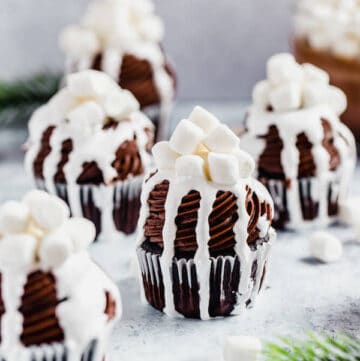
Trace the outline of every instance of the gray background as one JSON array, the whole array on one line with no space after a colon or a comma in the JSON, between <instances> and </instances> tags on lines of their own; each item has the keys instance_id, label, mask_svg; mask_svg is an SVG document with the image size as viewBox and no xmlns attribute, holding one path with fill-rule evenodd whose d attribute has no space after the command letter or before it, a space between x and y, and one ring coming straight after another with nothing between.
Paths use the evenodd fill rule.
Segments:
<instances>
[{"instance_id":1,"label":"gray background","mask_svg":"<svg viewBox=\"0 0 360 361\"><path fill-rule=\"evenodd\" d=\"M184 99L229 99L248 98L254 82L264 76L264 65L267 57L273 53L288 49L291 30L291 18L294 0L278 0L274 1L264 0L155 0L157 11L164 19L167 32L165 42L167 51L175 61L179 79L179 98ZM63 57L57 46L57 35L62 26L77 21L89 0L0 0L0 78L11 78L42 69L62 69Z\"/></svg>"}]
</instances>

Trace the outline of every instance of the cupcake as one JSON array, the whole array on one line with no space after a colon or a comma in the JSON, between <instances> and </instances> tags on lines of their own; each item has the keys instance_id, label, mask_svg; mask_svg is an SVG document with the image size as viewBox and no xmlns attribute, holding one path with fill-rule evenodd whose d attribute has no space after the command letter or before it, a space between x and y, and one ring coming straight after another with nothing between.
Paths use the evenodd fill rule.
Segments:
<instances>
[{"instance_id":1,"label":"cupcake","mask_svg":"<svg viewBox=\"0 0 360 361\"><path fill-rule=\"evenodd\" d=\"M295 20L295 30L293 48L297 60L301 63L311 63L320 67L329 73L332 84L340 88L346 93L348 101L348 107L341 119L349 126L354 133L358 141L360 140L360 121L358 115L360 111L360 3L356 1L336 0L299 0Z\"/></svg>"},{"instance_id":2,"label":"cupcake","mask_svg":"<svg viewBox=\"0 0 360 361\"><path fill-rule=\"evenodd\" d=\"M51 360L100 361L104 359L107 340L115 322L121 314L120 296L116 286L92 260L86 250L95 237L95 229L92 223L82 218L69 218L69 209L61 199L41 191L32 191L26 195L21 202L9 201L0 206L0 322L1 326L0 339L0 359L6 361L36 361Z\"/></svg>"},{"instance_id":3,"label":"cupcake","mask_svg":"<svg viewBox=\"0 0 360 361\"><path fill-rule=\"evenodd\" d=\"M162 21L154 13L153 3L149 0L94 0L90 4L79 25L67 26L60 35L60 46L66 56L66 69L67 73L75 72L87 69L101 70L113 78L123 88L131 91L139 102L142 110L148 115L155 125L157 139L164 138L167 132L167 124L175 94L175 75L165 55L161 44L164 34Z\"/></svg>"},{"instance_id":4,"label":"cupcake","mask_svg":"<svg viewBox=\"0 0 360 361\"><path fill-rule=\"evenodd\" d=\"M346 108L346 97L341 90L329 84L329 77L326 72L310 64L299 65L291 54L279 54L272 57L267 63L267 80L261 81L255 86L253 94L253 103L248 112L245 123L245 130L240 138L243 146L255 159L257 164L257 176L270 192L274 201L275 209L273 225L278 228L300 229L307 226L316 227L326 226L338 219L339 205L346 197L349 184L354 169L356 156L354 137L347 127L338 118Z\"/></svg>"},{"instance_id":5,"label":"cupcake","mask_svg":"<svg viewBox=\"0 0 360 361\"><path fill-rule=\"evenodd\" d=\"M178 125L169 142L159 142L154 146L153 151L157 169L145 182L143 188L137 252L141 271L143 295L150 305L170 316L184 316L188 318L206 319L237 314L244 308L253 304L264 280L269 251L274 237L274 232L271 226L273 204L270 195L260 183L251 177L254 166L254 162L250 156L239 148L239 140L232 131L204 109L196 107L188 119L182 120Z\"/></svg>"},{"instance_id":6,"label":"cupcake","mask_svg":"<svg viewBox=\"0 0 360 361\"><path fill-rule=\"evenodd\" d=\"M129 91L122 90L107 74L91 70L68 75L66 86L45 105L35 112L29 123L29 136L25 161L27 171L33 177L38 188L60 197L70 206L72 215L85 217L95 223L98 237L105 239L115 239L120 233L128 235L135 231L139 214L141 185L145 174L151 165L151 157L149 153L153 140L153 124L139 109L139 104Z\"/></svg>"}]
</instances>

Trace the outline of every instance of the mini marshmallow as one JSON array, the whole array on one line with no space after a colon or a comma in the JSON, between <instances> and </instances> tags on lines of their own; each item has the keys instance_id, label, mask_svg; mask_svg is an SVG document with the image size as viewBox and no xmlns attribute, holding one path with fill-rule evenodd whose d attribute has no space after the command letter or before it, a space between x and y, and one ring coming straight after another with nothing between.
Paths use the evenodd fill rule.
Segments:
<instances>
[{"instance_id":1,"label":"mini marshmallow","mask_svg":"<svg viewBox=\"0 0 360 361\"><path fill-rule=\"evenodd\" d=\"M201 128L202 128L205 133L209 133L211 131L220 124L220 121L212 114L203 108L199 106L196 106L192 112L189 117L190 122L191 121Z\"/></svg>"},{"instance_id":2,"label":"mini marshmallow","mask_svg":"<svg viewBox=\"0 0 360 361\"><path fill-rule=\"evenodd\" d=\"M60 46L63 51L68 54L72 56L77 57L95 54L100 51L101 45L99 40L94 32L88 29L76 25L72 25L65 28L60 35L59 40Z\"/></svg>"},{"instance_id":3,"label":"mini marshmallow","mask_svg":"<svg viewBox=\"0 0 360 361\"><path fill-rule=\"evenodd\" d=\"M35 258L37 243L36 239L30 235L26 234L15 234L11 235L7 235L1 239L0 244L0 261L1 267L17 268L22 267L26 267L30 266L35 262Z\"/></svg>"},{"instance_id":4,"label":"mini marshmallow","mask_svg":"<svg viewBox=\"0 0 360 361\"><path fill-rule=\"evenodd\" d=\"M249 336L229 336L225 341L223 353L224 361L256 361L260 359L262 348L261 341L257 338Z\"/></svg>"},{"instance_id":5,"label":"mini marshmallow","mask_svg":"<svg viewBox=\"0 0 360 361\"><path fill-rule=\"evenodd\" d=\"M152 153L155 161L155 163L158 169L174 169L176 159L181 155L173 151L170 147L169 142L165 141L162 141L155 144L152 149Z\"/></svg>"},{"instance_id":6,"label":"mini marshmallow","mask_svg":"<svg viewBox=\"0 0 360 361\"><path fill-rule=\"evenodd\" d=\"M204 172L204 167L205 163L203 159L199 156L195 155L187 155L177 158L175 165L176 173L177 176L204 177L205 173Z\"/></svg>"},{"instance_id":7,"label":"mini marshmallow","mask_svg":"<svg viewBox=\"0 0 360 361\"><path fill-rule=\"evenodd\" d=\"M103 101L103 104L106 115L110 117L115 120L122 120L131 113L140 109L139 103L133 95L132 93L126 90L120 90L114 91L106 96Z\"/></svg>"},{"instance_id":8,"label":"mini marshmallow","mask_svg":"<svg viewBox=\"0 0 360 361\"><path fill-rule=\"evenodd\" d=\"M86 70L79 73L70 74L67 78L67 83L69 91L75 96L82 98L95 97L102 97L106 95L110 91L117 90L118 86L109 76L104 73L98 71L92 70Z\"/></svg>"},{"instance_id":9,"label":"mini marshmallow","mask_svg":"<svg viewBox=\"0 0 360 361\"><path fill-rule=\"evenodd\" d=\"M30 213L29 209L26 205L19 202L13 201L9 201L5 203L0 207L0 234L5 234L22 233L28 225L30 217Z\"/></svg>"},{"instance_id":10,"label":"mini marshmallow","mask_svg":"<svg viewBox=\"0 0 360 361\"><path fill-rule=\"evenodd\" d=\"M341 222L347 225L352 226L356 225L360 221L357 221L358 217L358 211L360 203L360 197L353 197L346 199L346 200L339 203L339 217Z\"/></svg>"},{"instance_id":11,"label":"mini marshmallow","mask_svg":"<svg viewBox=\"0 0 360 361\"><path fill-rule=\"evenodd\" d=\"M216 183L223 185L233 185L238 181L240 176L239 173L238 159L233 155L227 154L215 153L211 152L208 157L209 169L211 179Z\"/></svg>"},{"instance_id":12,"label":"mini marshmallow","mask_svg":"<svg viewBox=\"0 0 360 361\"><path fill-rule=\"evenodd\" d=\"M279 112L283 112L288 111L299 109L302 103L302 90L300 84L296 83L286 83L273 89L270 94L270 103L274 110Z\"/></svg>"},{"instance_id":13,"label":"mini marshmallow","mask_svg":"<svg viewBox=\"0 0 360 361\"><path fill-rule=\"evenodd\" d=\"M330 86L328 95L329 99L329 104L333 110L334 110L337 115L340 115L345 112L345 111L347 107L347 98L345 94L341 89L334 86Z\"/></svg>"},{"instance_id":14,"label":"mini marshmallow","mask_svg":"<svg viewBox=\"0 0 360 361\"><path fill-rule=\"evenodd\" d=\"M163 23L158 17L154 16L153 17L149 17L144 19L138 24L138 28L139 32L143 38L148 40L149 41L157 42L161 41L164 35L164 27Z\"/></svg>"},{"instance_id":15,"label":"mini marshmallow","mask_svg":"<svg viewBox=\"0 0 360 361\"><path fill-rule=\"evenodd\" d=\"M318 83L308 83L304 85L303 92L303 103L304 107L310 107L322 104L328 104L329 86L324 84Z\"/></svg>"},{"instance_id":16,"label":"mini marshmallow","mask_svg":"<svg viewBox=\"0 0 360 361\"><path fill-rule=\"evenodd\" d=\"M355 58L359 56L360 52L360 42L358 39L347 37L349 36L345 36L333 42L331 46L331 50L337 55L349 58Z\"/></svg>"},{"instance_id":17,"label":"mini marshmallow","mask_svg":"<svg viewBox=\"0 0 360 361\"><path fill-rule=\"evenodd\" d=\"M314 82L318 82L324 84L329 84L330 80L329 74L325 71L316 66L313 65L309 63L306 63L302 65L302 67L304 71L305 81Z\"/></svg>"},{"instance_id":18,"label":"mini marshmallow","mask_svg":"<svg viewBox=\"0 0 360 361\"><path fill-rule=\"evenodd\" d=\"M177 126L171 137L169 142L170 146L175 152L186 155L186 154L190 154L194 153L198 145L203 139L205 134L203 130L198 126L192 122L184 118Z\"/></svg>"},{"instance_id":19,"label":"mini marshmallow","mask_svg":"<svg viewBox=\"0 0 360 361\"><path fill-rule=\"evenodd\" d=\"M67 117L71 126L80 130L81 131L85 131L90 134L95 131L102 128L105 118L105 114L102 108L94 101L87 101L77 107L68 114Z\"/></svg>"},{"instance_id":20,"label":"mini marshmallow","mask_svg":"<svg viewBox=\"0 0 360 361\"><path fill-rule=\"evenodd\" d=\"M263 109L265 109L269 106L270 102L269 100L271 87L270 86L269 82L266 80L264 80L257 83L254 88L252 96L254 104L259 107Z\"/></svg>"},{"instance_id":21,"label":"mini marshmallow","mask_svg":"<svg viewBox=\"0 0 360 361\"><path fill-rule=\"evenodd\" d=\"M310 255L315 258L325 263L335 262L342 257L343 251L343 247L341 241L336 237L329 233L325 231L319 231L314 233L310 237Z\"/></svg>"},{"instance_id":22,"label":"mini marshmallow","mask_svg":"<svg viewBox=\"0 0 360 361\"><path fill-rule=\"evenodd\" d=\"M308 36L308 40L311 47L315 49L322 50L328 50L330 47L333 41L333 36L329 34L326 30L318 29L318 30L311 32Z\"/></svg>"},{"instance_id":23,"label":"mini marshmallow","mask_svg":"<svg viewBox=\"0 0 360 361\"><path fill-rule=\"evenodd\" d=\"M73 243L75 252L79 252L87 249L89 245L93 242L96 236L96 230L94 224L88 220L84 218L73 217L68 219L61 228L71 239Z\"/></svg>"},{"instance_id":24,"label":"mini marshmallow","mask_svg":"<svg viewBox=\"0 0 360 361\"><path fill-rule=\"evenodd\" d=\"M239 147L240 142L238 137L234 133L228 126L224 124L220 124L209 133L205 138L203 142L207 148L211 151L219 153L229 153L233 151Z\"/></svg>"},{"instance_id":25,"label":"mini marshmallow","mask_svg":"<svg viewBox=\"0 0 360 361\"><path fill-rule=\"evenodd\" d=\"M69 218L70 214L69 209L65 202L59 198L49 195L44 192L35 190L28 193L24 198L24 203L29 207L32 217L38 226L42 228L47 231L52 230L64 224L65 221Z\"/></svg>"},{"instance_id":26,"label":"mini marshmallow","mask_svg":"<svg viewBox=\"0 0 360 361\"><path fill-rule=\"evenodd\" d=\"M294 57L291 54L283 53L281 54L277 54L270 58L267 64L267 74L269 82L273 85L277 86L284 83L293 82L302 82L304 76L302 68L299 64L297 64Z\"/></svg>"},{"instance_id":27,"label":"mini marshmallow","mask_svg":"<svg viewBox=\"0 0 360 361\"><path fill-rule=\"evenodd\" d=\"M255 169L255 162L251 155L248 153L240 149L239 148L236 152L236 157L238 158L239 172L239 176L242 178L246 178L250 177L253 173Z\"/></svg>"},{"instance_id":28,"label":"mini marshmallow","mask_svg":"<svg viewBox=\"0 0 360 361\"><path fill-rule=\"evenodd\" d=\"M46 237L41 242L39 250L39 254L40 260L45 268L58 268L73 254L74 250L74 245L70 237L66 233L61 230L56 230L55 232L51 233Z\"/></svg>"}]
</instances>

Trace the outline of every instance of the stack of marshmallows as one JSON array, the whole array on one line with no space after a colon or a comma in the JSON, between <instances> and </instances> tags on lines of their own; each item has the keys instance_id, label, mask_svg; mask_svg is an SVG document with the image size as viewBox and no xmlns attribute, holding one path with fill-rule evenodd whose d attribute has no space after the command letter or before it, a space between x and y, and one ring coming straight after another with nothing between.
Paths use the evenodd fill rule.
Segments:
<instances>
[{"instance_id":1,"label":"stack of marshmallows","mask_svg":"<svg viewBox=\"0 0 360 361\"><path fill-rule=\"evenodd\" d=\"M321 69L311 64L299 65L291 54L284 53L276 55L269 59L267 66L267 80L260 81L255 87L253 93L253 100L256 107L266 111L285 112L289 112L324 104L328 104L337 115L343 114L347 106L347 102L345 94L339 88L329 85L329 75Z\"/></svg>"},{"instance_id":2,"label":"stack of marshmallows","mask_svg":"<svg viewBox=\"0 0 360 361\"><path fill-rule=\"evenodd\" d=\"M240 178L248 178L252 173L255 167L254 161L250 155L239 148L239 138L225 125L220 123L218 119L201 107L196 107L189 117L181 121L178 125L169 141L158 142L153 148L153 155L158 169L165 171L175 171L176 176L200 178L225 186L237 183Z\"/></svg>"}]
</instances>

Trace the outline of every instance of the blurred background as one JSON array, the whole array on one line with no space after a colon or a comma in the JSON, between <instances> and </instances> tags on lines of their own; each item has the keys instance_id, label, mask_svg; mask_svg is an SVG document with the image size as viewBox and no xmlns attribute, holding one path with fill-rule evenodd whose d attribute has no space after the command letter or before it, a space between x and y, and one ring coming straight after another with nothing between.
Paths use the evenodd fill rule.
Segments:
<instances>
[{"instance_id":1,"label":"blurred background","mask_svg":"<svg viewBox=\"0 0 360 361\"><path fill-rule=\"evenodd\" d=\"M165 48L175 63L179 80L179 99L186 100L193 99L206 100L248 99L255 82L264 76L266 60L271 54L288 49L291 30L292 13L295 0L226 0L218 1L212 0L154 0L157 13L162 16L166 27ZM77 22L90 0L0 0L0 42L1 46L0 67L0 79L12 79L44 70L63 70L64 56L59 50L57 41L58 33L65 25Z\"/></svg>"}]
</instances>

